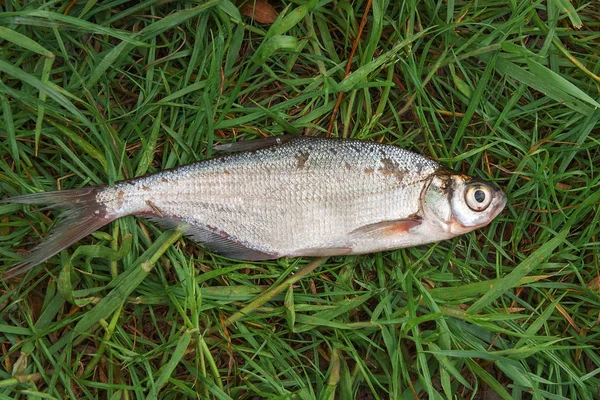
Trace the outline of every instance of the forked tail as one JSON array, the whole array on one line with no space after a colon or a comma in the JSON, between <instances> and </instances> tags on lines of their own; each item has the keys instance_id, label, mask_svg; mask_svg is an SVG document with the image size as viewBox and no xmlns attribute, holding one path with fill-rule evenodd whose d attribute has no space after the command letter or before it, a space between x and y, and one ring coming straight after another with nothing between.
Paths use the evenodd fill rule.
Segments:
<instances>
[{"instance_id":1,"label":"forked tail","mask_svg":"<svg viewBox=\"0 0 600 400\"><path fill-rule=\"evenodd\" d=\"M114 216L107 215L105 207L96 201L96 196L99 191L104 190L104 186L97 186L88 188L29 194L0 200L0 203L45 204L50 204L44 209L62 209L66 211L61 215L61 220L50 232L49 236L21 261L13 265L8 270L1 273L0 280L5 280L26 272L79 240L114 220Z\"/></svg>"}]
</instances>

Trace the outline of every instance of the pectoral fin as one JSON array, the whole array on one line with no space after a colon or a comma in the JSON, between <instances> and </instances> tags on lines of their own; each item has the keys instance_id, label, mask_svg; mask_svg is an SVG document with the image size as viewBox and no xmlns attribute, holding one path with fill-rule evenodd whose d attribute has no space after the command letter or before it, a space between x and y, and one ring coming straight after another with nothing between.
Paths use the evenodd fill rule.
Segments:
<instances>
[{"instance_id":1,"label":"pectoral fin","mask_svg":"<svg viewBox=\"0 0 600 400\"><path fill-rule=\"evenodd\" d=\"M422 218L418 216L412 216L406 219L387 221L382 221L364 226L353 231L350 235L355 237L368 236L386 236L399 235L409 233L410 230L422 224Z\"/></svg>"}]
</instances>

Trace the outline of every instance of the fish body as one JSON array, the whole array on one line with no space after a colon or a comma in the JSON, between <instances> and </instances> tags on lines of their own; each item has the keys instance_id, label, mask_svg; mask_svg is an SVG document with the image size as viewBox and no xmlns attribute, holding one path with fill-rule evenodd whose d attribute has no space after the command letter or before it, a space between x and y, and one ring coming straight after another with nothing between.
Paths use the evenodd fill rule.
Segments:
<instances>
[{"instance_id":1,"label":"fish body","mask_svg":"<svg viewBox=\"0 0 600 400\"><path fill-rule=\"evenodd\" d=\"M359 254L419 245L450 238L488 224L502 209L507 199L500 190L478 180L448 171L435 161L395 146L353 140L295 137L286 141L249 151L234 153L119 183L110 187L105 186L19 196L5 201L34 204L51 202L59 208L70 209L71 213L41 245L11 271L28 269L102 226L120 217L134 215L149 218L163 226L181 229L191 238L213 251L238 259L261 260L283 257ZM475 208L485 205L480 211L469 205L468 195Z\"/></svg>"}]
</instances>

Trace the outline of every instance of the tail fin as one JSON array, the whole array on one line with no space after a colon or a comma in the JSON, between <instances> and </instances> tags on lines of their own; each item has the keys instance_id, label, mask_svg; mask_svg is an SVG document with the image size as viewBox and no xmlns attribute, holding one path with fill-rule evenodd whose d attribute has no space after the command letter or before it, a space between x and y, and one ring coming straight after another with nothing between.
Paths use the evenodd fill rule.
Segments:
<instances>
[{"instance_id":1,"label":"tail fin","mask_svg":"<svg viewBox=\"0 0 600 400\"><path fill-rule=\"evenodd\" d=\"M26 272L79 240L114 220L116 218L107 214L104 206L96 202L96 196L99 191L104 190L104 186L97 186L88 188L29 194L0 200L0 203L43 204L51 204L44 209L60 209L67 210L61 215L62 219L50 232L49 237L33 249L31 253L22 260L0 275L0 280L5 280Z\"/></svg>"}]
</instances>

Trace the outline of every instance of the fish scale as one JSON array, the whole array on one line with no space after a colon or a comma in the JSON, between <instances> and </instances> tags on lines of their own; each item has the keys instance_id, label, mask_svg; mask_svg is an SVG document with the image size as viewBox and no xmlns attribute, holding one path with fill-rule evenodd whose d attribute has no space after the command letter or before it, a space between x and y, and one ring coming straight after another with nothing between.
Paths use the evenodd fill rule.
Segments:
<instances>
[{"instance_id":1,"label":"fish scale","mask_svg":"<svg viewBox=\"0 0 600 400\"><path fill-rule=\"evenodd\" d=\"M5 278L30 269L85 236L120 217L131 215L146 217L166 227L182 230L189 237L211 250L233 258L248 260L272 259L284 256L317 256L359 254L411 246L447 239L486 225L501 211L507 201L502 191L482 181L446 170L437 162L398 147L363 141L300 137L286 137L248 144L253 150L234 153L107 186L23 195L1 201L28 204L49 204L69 211L48 237L26 257L5 274Z\"/></svg>"},{"instance_id":2,"label":"fish scale","mask_svg":"<svg viewBox=\"0 0 600 400\"><path fill-rule=\"evenodd\" d=\"M220 232L252 249L277 255L291 255L302 249L349 246L348 233L366 225L380 221L402 219L418 211L418 201L423 177L434 173L441 166L428 159L400 148L359 141L335 141L324 139L297 139L281 145L248 153L234 154L195 164L180 170L166 172L118 185L98 195L98 203L107 203L107 208L113 208L118 215L153 213L148 200L167 218L180 219L194 226L217 227ZM119 191L124 191L127 206L119 211L118 200L108 201ZM396 170L386 169L384 159L397 165ZM421 173L416 172L415 164L421 164ZM152 189L143 191L144 186Z\"/></svg>"}]
</instances>

